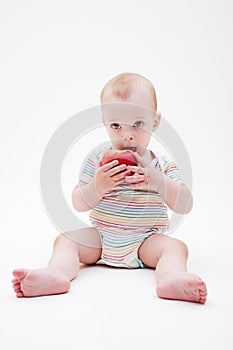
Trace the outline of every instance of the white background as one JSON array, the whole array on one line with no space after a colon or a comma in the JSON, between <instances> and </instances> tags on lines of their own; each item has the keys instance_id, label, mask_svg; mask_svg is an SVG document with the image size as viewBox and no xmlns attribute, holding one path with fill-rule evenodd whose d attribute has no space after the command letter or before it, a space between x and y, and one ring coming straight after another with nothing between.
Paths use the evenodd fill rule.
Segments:
<instances>
[{"instance_id":1,"label":"white background","mask_svg":"<svg viewBox=\"0 0 233 350\"><path fill-rule=\"evenodd\" d=\"M1 307L0 342L4 343L4 349L61 349L65 347L73 349L142 348L217 349L231 349L233 344L232 331L232 264L232 161L230 152L232 148L232 113L233 71L232 24L233 4L230 0L164 1L98 1L50 0L32 1L0 0L0 110L1 172L0 301ZM97 267L82 268L78 279L74 281L70 293L65 295L27 299L16 299L11 288L11 270L16 267L37 267L46 265L51 253L53 241L58 233L48 219L42 205L39 187L40 163L45 148L54 131L71 116L83 110L99 104L99 95L104 84L113 76L124 71L136 72L145 76L153 82L157 92L159 109L180 135L187 149L192 162L194 181L194 208L174 235L187 243L190 250L189 268L200 275L208 283L209 299L205 306L182 302L159 300L154 293L155 283L153 270L127 270ZM80 149L84 156L86 149Z\"/></svg>"}]
</instances>

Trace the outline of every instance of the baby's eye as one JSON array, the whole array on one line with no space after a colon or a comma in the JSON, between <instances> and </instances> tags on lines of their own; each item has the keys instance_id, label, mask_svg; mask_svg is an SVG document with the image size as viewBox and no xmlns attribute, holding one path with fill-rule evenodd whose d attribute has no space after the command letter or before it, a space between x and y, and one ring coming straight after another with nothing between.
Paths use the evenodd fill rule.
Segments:
<instances>
[{"instance_id":1,"label":"baby's eye","mask_svg":"<svg viewBox=\"0 0 233 350\"><path fill-rule=\"evenodd\" d=\"M143 121L136 121L133 126L135 127L139 127L143 126Z\"/></svg>"},{"instance_id":2,"label":"baby's eye","mask_svg":"<svg viewBox=\"0 0 233 350\"><path fill-rule=\"evenodd\" d=\"M116 129L120 129L121 128L120 124L116 123L112 123L114 124L111 124L111 128Z\"/></svg>"}]
</instances>

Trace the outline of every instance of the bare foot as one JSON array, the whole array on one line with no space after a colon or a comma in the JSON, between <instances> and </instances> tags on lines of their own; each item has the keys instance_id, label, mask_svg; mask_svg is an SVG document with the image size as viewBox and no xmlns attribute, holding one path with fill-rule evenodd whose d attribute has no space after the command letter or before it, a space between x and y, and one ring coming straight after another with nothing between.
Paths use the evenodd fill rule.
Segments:
<instances>
[{"instance_id":1,"label":"bare foot","mask_svg":"<svg viewBox=\"0 0 233 350\"><path fill-rule=\"evenodd\" d=\"M45 295L58 294L64 293L68 292L70 285L70 281L63 275L51 269L47 268L30 270L22 269L17 269L13 271L14 279L12 280L13 286L15 292L17 297L32 297Z\"/></svg>"},{"instance_id":2,"label":"bare foot","mask_svg":"<svg viewBox=\"0 0 233 350\"><path fill-rule=\"evenodd\" d=\"M172 274L168 274L158 283L156 291L157 291L157 295L161 298L172 299L195 302L203 304L206 302L207 292L206 285L197 275L191 274L187 272Z\"/></svg>"}]
</instances>

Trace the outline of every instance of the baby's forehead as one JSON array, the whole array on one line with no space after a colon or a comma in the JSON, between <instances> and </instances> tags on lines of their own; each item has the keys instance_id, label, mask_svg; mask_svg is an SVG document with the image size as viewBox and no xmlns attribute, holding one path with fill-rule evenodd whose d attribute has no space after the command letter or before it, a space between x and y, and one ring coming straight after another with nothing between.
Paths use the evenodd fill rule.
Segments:
<instances>
[{"instance_id":1,"label":"baby's forehead","mask_svg":"<svg viewBox=\"0 0 233 350\"><path fill-rule=\"evenodd\" d=\"M152 110L139 105L127 103L127 102L122 103L118 102L120 103L111 103L103 104L102 106L102 110L103 116L105 121L110 122L123 122L130 123L135 121L136 120L140 120L145 121L153 119L155 115L155 111Z\"/></svg>"},{"instance_id":2,"label":"baby's forehead","mask_svg":"<svg viewBox=\"0 0 233 350\"><path fill-rule=\"evenodd\" d=\"M128 124L135 123L135 121L143 121L145 122L149 119L142 115L130 115L128 116L118 115L116 116L107 116L103 119L107 122L110 123L115 123Z\"/></svg>"}]
</instances>

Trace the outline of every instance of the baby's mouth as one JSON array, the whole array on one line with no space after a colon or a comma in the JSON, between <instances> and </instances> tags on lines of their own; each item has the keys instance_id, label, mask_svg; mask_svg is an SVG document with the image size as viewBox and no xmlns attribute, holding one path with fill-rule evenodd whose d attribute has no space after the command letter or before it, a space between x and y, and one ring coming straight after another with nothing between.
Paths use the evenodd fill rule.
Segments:
<instances>
[{"instance_id":1,"label":"baby's mouth","mask_svg":"<svg viewBox=\"0 0 233 350\"><path fill-rule=\"evenodd\" d=\"M134 152L138 151L137 150L137 147L124 147L120 149L123 150L130 150Z\"/></svg>"}]
</instances>

